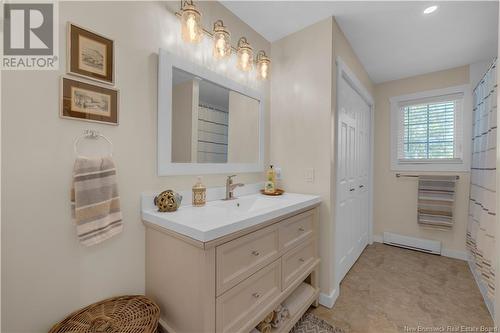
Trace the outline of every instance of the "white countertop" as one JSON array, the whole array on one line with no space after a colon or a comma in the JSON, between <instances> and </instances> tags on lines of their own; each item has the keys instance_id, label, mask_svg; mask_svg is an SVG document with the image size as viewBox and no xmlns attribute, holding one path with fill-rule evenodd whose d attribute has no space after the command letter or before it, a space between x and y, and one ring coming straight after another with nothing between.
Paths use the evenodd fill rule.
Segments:
<instances>
[{"instance_id":1,"label":"white countertop","mask_svg":"<svg viewBox=\"0 0 500 333\"><path fill-rule=\"evenodd\" d=\"M286 193L281 196L268 196L260 194L249 194L230 201L216 200L208 202L204 207L195 207L188 205L181 206L176 212L159 212L153 203L154 195L146 192L142 197L142 220L148 222L202 242L206 242L259 224L278 217L306 208L311 207L321 202L321 197L314 195L310 195L290 193Z\"/></svg>"}]
</instances>

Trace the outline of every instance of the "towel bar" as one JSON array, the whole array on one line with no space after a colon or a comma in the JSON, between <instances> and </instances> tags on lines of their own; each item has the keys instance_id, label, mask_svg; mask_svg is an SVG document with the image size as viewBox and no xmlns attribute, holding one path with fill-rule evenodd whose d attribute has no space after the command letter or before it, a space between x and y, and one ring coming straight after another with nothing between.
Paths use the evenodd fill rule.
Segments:
<instances>
[{"instance_id":1,"label":"towel bar","mask_svg":"<svg viewBox=\"0 0 500 333\"><path fill-rule=\"evenodd\" d=\"M397 173L395 175L397 178L404 177L418 178L420 176L418 175L413 175ZM458 181L460 177L461 176L457 175L455 176Z\"/></svg>"},{"instance_id":2,"label":"towel bar","mask_svg":"<svg viewBox=\"0 0 500 333\"><path fill-rule=\"evenodd\" d=\"M93 129L88 129L84 131L84 133L76 138L73 145L75 155L78 155L78 144L81 139L86 138L96 139L101 138L105 140L109 144L110 156L113 154L113 144L109 138L102 134L98 131Z\"/></svg>"}]
</instances>

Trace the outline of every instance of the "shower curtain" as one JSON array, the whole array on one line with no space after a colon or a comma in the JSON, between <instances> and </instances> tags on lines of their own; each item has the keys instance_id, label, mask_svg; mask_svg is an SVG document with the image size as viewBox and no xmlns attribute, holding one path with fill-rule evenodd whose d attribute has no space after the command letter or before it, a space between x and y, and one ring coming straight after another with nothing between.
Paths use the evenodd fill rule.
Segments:
<instances>
[{"instance_id":1,"label":"shower curtain","mask_svg":"<svg viewBox=\"0 0 500 333\"><path fill-rule=\"evenodd\" d=\"M495 258L495 243L494 232L496 216L496 147L497 125L497 91L496 60L492 65L474 90L473 125L470 196L469 207L469 216L467 230L467 247L469 251L469 264L484 297L489 310L493 315L493 310L495 287L495 272L494 268Z\"/></svg>"}]
</instances>

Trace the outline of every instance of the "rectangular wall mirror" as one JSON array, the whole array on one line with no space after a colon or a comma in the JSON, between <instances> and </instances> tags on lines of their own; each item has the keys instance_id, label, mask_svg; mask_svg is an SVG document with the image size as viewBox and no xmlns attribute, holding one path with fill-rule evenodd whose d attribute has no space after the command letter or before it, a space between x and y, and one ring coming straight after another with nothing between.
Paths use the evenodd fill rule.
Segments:
<instances>
[{"instance_id":1,"label":"rectangular wall mirror","mask_svg":"<svg viewBox=\"0 0 500 333\"><path fill-rule=\"evenodd\" d=\"M255 91L210 70L177 57L160 49L158 96L158 175L200 174L242 172L255 172L263 170L263 105L260 95Z\"/></svg>"}]
</instances>

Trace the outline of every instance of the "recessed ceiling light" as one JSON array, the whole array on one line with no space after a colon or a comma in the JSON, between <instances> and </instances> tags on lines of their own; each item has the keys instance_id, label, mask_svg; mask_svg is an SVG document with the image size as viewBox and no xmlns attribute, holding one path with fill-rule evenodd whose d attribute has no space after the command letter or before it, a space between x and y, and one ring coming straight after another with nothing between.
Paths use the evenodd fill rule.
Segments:
<instances>
[{"instance_id":1,"label":"recessed ceiling light","mask_svg":"<svg viewBox=\"0 0 500 333\"><path fill-rule=\"evenodd\" d=\"M432 13L437 10L438 6L434 5L433 6L427 7L423 12L424 14L428 14Z\"/></svg>"}]
</instances>

